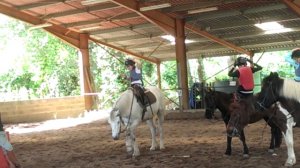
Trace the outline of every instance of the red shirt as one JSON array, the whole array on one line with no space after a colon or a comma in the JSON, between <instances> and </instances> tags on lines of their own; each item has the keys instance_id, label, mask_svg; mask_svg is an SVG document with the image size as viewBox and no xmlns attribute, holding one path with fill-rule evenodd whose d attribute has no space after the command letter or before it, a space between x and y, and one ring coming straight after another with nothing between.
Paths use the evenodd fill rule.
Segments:
<instances>
[{"instance_id":1,"label":"red shirt","mask_svg":"<svg viewBox=\"0 0 300 168\"><path fill-rule=\"evenodd\" d=\"M0 168L9 168L9 164L5 154L4 153L3 149L0 147Z\"/></svg>"},{"instance_id":2,"label":"red shirt","mask_svg":"<svg viewBox=\"0 0 300 168\"><path fill-rule=\"evenodd\" d=\"M254 86L254 82L252 70L250 67L245 66L238 68L239 74L239 84L246 90L253 90Z\"/></svg>"}]
</instances>

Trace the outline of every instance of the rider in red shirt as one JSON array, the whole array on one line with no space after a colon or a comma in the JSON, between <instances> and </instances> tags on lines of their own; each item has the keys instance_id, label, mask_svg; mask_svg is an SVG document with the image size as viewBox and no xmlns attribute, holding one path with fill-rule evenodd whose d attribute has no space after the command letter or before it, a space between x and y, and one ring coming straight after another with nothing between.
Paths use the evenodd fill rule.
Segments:
<instances>
[{"instance_id":1,"label":"rider in red shirt","mask_svg":"<svg viewBox=\"0 0 300 168\"><path fill-rule=\"evenodd\" d=\"M249 95L253 95L254 81L253 77L253 73L254 73L262 69L262 67L261 66L257 64L252 62L251 60L244 57L238 57L234 64L234 67L229 71L228 75L231 77L237 77L239 82L239 85L237 89L237 93L240 98L243 98L248 96ZM251 63L250 64L250 66L247 66L247 62ZM238 66L238 68L235 67Z\"/></svg>"}]
</instances>

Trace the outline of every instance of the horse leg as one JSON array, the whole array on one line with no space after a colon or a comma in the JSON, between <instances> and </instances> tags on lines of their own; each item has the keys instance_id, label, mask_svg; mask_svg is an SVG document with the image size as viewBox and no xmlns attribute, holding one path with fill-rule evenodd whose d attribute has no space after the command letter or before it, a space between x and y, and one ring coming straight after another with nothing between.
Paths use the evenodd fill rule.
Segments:
<instances>
[{"instance_id":1,"label":"horse leg","mask_svg":"<svg viewBox=\"0 0 300 168\"><path fill-rule=\"evenodd\" d=\"M157 148L156 133L156 129L153 123L153 120L151 119L149 120L146 121L146 122L150 129L152 141L151 148L150 146L150 151L152 151L156 149Z\"/></svg>"},{"instance_id":2,"label":"horse leg","mask_svg":"<svg viewBox=\"0 0 300 168\"><path fill-rule=\"evenodd\" d=\"M275 130L275 134L274 132L275 138L275 148L279 148L281 146L282 140L282 133L280 129L280 127L279 129L276 125Z\"/></svg>"},{"instance_id":3,"label":"horse leg","mask_svg":"<svg viewBox=\"0 0 300 168\"><path fill-rule=\"evenodd\" d=\"M275 143L275 137L276 139L275 135L276 137L276 131L275 127L271 127L271 136L270 145L268 151L270 153L274 153Z\"/></svg>"},{"instance_id":4,"label":"horse leg","mask_svg":"<svg viewBox=\"0 0 300 168\"><path fill-rule=\"evenodd\" d=\"M133 149L131 137L130 129L127 129L126 132L126 141L125 139L126 148L128 155L132 155L133 153Z\"/></svg>"},{"instance_id":5,"label":"horse leg","mask_svg":"<svg viewBox=\"0 0 300 168\"><path fill-rule=\"evenodd\" d=\"M165 149L164 144L164 132L163 125L164 119L164 115L162 110L159 110L157 116L158 114L158 125L160 136L160 150L161 150Z\"/></svg>"},{"instance_id":6,"label":"horse leg","mask_svg":"<svg viewBox=\"0 0 300 168\"><path fill-rule=\"evenodd\" d=\"M140 155L140 153L137 142L136 141L135 132L137 125L138 127L139 121L133 121L132 125L131 123L129 130L130 128L130 136L133 148L133 152L132 156L135 157Z\"/></svg>"},{"instance_id":7,"label":"horse leg","mask_svg":"<svg viewBox=\"0 0 300 168\"><path fill-rule=\"evenodd\" d=\"M283 133L287 148L288 153L288 157L285 163L285 166L291 166L295 164L296 163L296 159L293 146L293 132L292 127L290 128L288 128L285 133Z\"/></svg>"},{"instance_id":8,"label":"horse leg","mask_svg":"<svg viewBox=\"0 0 300 168\"><path fill-rule=\"evenodd\" d=\"M140 152L138 146L136 142L135 135L135 130L136 126L140 123L138 122L133 122L126 130L126 149L129 155L132 155L132 157L135 157L140 155Z\"/></svg>"},{"instance_id":9,"label":"horse leg","mask_svg":"<svg viewBox=\"0 0 300 168\"><path fill-rule=\"evenodd\" d=\"M279 129L276 125L272 124L271 127L271 139L270 146L268 152L273 153L274 153L275 149L280 147L280 146L282 142L282 134L280 128Z\"/></svg>"},{"instance_id":10,"label":"horse leg","mask_svg":"<svg viewBox=\"0 0 300 168\"><path fill-rule=\"evenodd\" d=\"M285 115L286 119L286 124L284 128L284 126L280 127L283 133L283 134L285 141L287 147L288 157L284 165L288 167L293 165L296 163L296 159L294 151L294 149L293 144L294 146L293 137L293 127L295 124L294 119L288 111L279 104L278 106L281 113ZM281 121L280 125L282 123Z\"/></svg>"},{"instance_id":11,"label":"horse leg","mask_svg":"<svg viewBox=\"0 0 300 168\"><path fill-rule=\"evenodd\" d=\"M243 155L244 158L248 158L249 156L249 152L245 139L244 131L243 130L241 131L240 140L242 141L244 150Z\"/></svg>"},{"instance_id":12,"label":"horse leg","mask_svg":"<svg viewBox=\"0 0 300 168\"><path fill-rule=\"evenodd\" d=\"M231 149L232 137L228 136L227 137L227 146L225 154L226 155L230 156L231 154Z\"/></svg>"}]
</instances>

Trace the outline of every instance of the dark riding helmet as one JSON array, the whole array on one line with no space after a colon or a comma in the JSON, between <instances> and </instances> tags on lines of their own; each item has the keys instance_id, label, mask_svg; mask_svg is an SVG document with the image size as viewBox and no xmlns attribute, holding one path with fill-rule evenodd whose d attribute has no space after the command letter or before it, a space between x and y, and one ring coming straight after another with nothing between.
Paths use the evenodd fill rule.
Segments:
<instances>
[{"instance_id":1,"label":"dark riding helmet","mask_svg":"<svg viewBox=\"0 0 300 168\"><path fill-rule=\"evenodd\" d=\"M238 57L236 60L236 64L237 66L246 65L247 63L247 58L243 57Z\"/></svg>"},{"instance_id":2,"label":"dark riding helmet","mask_svg":"<svg viewBox=\"0 0 300 168\"><path fill-rule=\"evenodd\" d=\"M134 66L135 64L135 62L131 59L126 59L125 62L125 66L130 66L128 65Z\"/></svg>"},{"instance_id":3,"label":"dark riding helmet","mask_svg":"<svg viewBox=\"0 0 300 168\"><path fill-rule=\"evenodd\" d=\"M298 58L300 58L300 50L298 47L296 50L295 48L292 52L292 56L291 56L293 59Z\"/></svg>"}]
</instances>

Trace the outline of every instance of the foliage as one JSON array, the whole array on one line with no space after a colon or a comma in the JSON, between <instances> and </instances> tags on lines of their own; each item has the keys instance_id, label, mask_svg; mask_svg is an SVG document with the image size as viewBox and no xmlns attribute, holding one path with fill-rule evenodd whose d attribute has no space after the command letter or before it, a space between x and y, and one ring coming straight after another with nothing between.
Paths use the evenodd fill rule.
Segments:
<instances>
[{"instance_id":1,"label":"foliage","mask_svg":"<svg viewBox=\"0 0 300 168\"><path fill-rule=\"evenodd\" d=\"M175 89L175 91L178 87L177 80L177 72L176 61L166 61L168 62L163 62L162 73L162 78L164 82L165 80L165 83L163 83L164 88L167 88L164 86L168 86L169 89Z\"/></svg>"},{"instance_id":2,"label":"foliage","mask_svg":"<svg viewBox=\"0 0 300 168\"><path fill-rule=\"evenodd\" d=\"M78 60L77 51L73 48L63 42L50 34L42 30L33 30L29 31L29 26L22 22L13 19L10 19L1 26L0 36L5 40L1 42L1 46L8 46L11 38L20 43L16 43L18 49L23 50L22 55L19 55L13 63L18 66L11 67L9 71L2 73L0 77L1 84L1 88L7 88L2 90L2 92L19 92L20 89L25 88L28 93L28 98L32 97L48 97L63 96L76 95L80 92L79 81L79 72L77 60Z\"/></svg>"}]
</instances>

